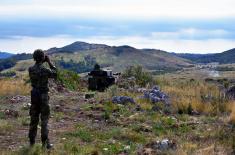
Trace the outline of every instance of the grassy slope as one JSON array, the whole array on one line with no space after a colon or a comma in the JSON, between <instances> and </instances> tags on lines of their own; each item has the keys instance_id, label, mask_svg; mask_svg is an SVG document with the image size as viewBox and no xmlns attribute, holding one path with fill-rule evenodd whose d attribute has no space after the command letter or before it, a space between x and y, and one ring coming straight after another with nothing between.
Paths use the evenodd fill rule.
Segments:
<instances>
[{"instance_id":1,"label":"grassy slope","mask_svg":"<svg viewBox=\"0 0 235 155\"><path fill-rule=\"evenodd\" d=\"M55 93L51 93L51 99L52 117L50 120L50 134L51 140L55 145L55 149L50 152L50 154L89 154L97 152L101 154L116 154L125 150L131 154L136 154L139 148L153 141L167 138L176 142L177 146L177 150L165 152L168 154L222 154L226 154L232 151L233 138L234 134L232 128L228 125L229 116L228 114L231 110L235 111L231 106L234 103L221 102L218 91L219 91L215 84L211 83L205 83L202 78L197 79L195 75L199 75L200 71L191 72L186 71L180 74L170 74L158 77L157 82L165 92L169 94L170 96L174 111L181 107L187 107L190 102L192 104L192 108L202 113L198 116L191 116L186 114L180 115L176 113L166 114L152 110L153 104L147 101L138 98L142 93L131 92L128 90L121 91L112 86L107 92L101 93L96 93L94 99L84 100L83 96L85 92ZM12 90L13 94L0 94L0 111L7 109L13 109L19 112L20 116L15 118L6 116L2 113L0 115L0 147L0 154L38 154L42 153L40 146L40 135L38 135L37 144L31 151L27 144L27 134L29 118L28 117L28 109L24 107L24 103L30 102L28 100L12 105L7 97L19 93ZM125 95L133 97L144 111L136 111L136 105L130 104L122 106L113 104L105 99L110 99L114 95ZM228 113L222 113L215 107L220 104L225 106L225 109ZM212 94L212 98L205 101L201 97ZM16 79L4 86L8 87L15 84Z\"/></svg>"},{"instance_id":2,"label":"grassy slope","mask_svg":"<svg viewBox=\"0 0 235 155\"><path fill-rule=\"evenodd\" d=\"M178 69L192 65L190 61L176 56L167 52L158 50L150 49L136 49L132 47L128 46L111 46L96 44L90 44L82 42L76 42L61 48L53 48L48 50L47 53L52 56L52 59L57 61L62 59L68 63L71 59L75 62L79 62L83 60L84 56L89 55L95 57L98 63L102 64L111 68L115 71L119 71L119 72L123 70L127 67L133 65L141 65L146 68L150 70L165 70L170 69L174 70ZM12 68L12 70L25 70L31 63L32 65L32 60L25 60L33 56L30 55L22 54L20 55L15 55L14 57L18 61L15 67ZM25 61L21 61L24 59Z\"/></svg>"},{"instance_id":3,"label":"grassy slope","mask_svg":"<svg viewBox=\"0 0 235 155\"><path fill-rule=\"evenodd\" d=\"M80 61L86 55L90 55L96 58L99 64L110 64L110 68L114 69L114 71L121 71L127 67L127 66L136 65L141 65L148 69L155 70L165 68L176 68L174 69L180 68L183 66L188 66L191 64L187 60L173 56L165 52L155 51L157 50L145 51L139 50L123 52L117 54L113 49L95 49L97 50L82 51L78 51L74 54L62 53L53 54L53 58L54 57L58 60L60 60L62 56L65 61L70 61L71 59L76 62Z\"/></svg>"}]
</instances>

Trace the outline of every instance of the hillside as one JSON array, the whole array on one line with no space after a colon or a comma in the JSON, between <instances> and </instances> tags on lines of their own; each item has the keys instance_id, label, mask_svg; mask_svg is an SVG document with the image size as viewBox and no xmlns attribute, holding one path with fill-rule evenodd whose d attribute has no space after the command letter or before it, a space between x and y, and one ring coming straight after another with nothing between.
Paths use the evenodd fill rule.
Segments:
<instances>
[{"instance_id":1,"label":"hillside","mask_svg":"<svg viewBox=\"0 0 235 155\"><path fill-rule=\"evenodd\" d=\"M50 98L51 116L49 122L50 140L54 145L54 149L49 151L41 149L40 132L39 127L35 147L29 147L27 138L30 120L29 114L30 104L30 84L24 80L28 78L24 75L12 78L0 79L0 155L36 155L43 154L61 155L65 154L72 155L135 155L154 155L158 154L165 155L187 155L234 154L234 138L235 109L234 100L231 99L227 100L220 94L225 92L220 89L216 79L212 79L206 82L204 78L200 79L202 70L193 70L189 69L180 72L157 76L145 79L151 74L138 70L129 72L125 71L126 76L121 76L115 85L102 92L91 92L87 90L87 86L84 82L85 78L80 78L66 75L74 75L74 73L66 71L59 75L58 79L62 80L62 85L57 81L50 81ZM225 79L221 76L219 80ZM227 81L231 85L231 81Z\"/></svg>"},{"instance_id":2,"label":"hillside","mask_svg":"<svg viewBox=\"0 0 235 155\"><path fill-rule=\"evenodd\" d=\"M10 57L4 59L0 59L0 72L6 69L8 69L15 66L17 63L18 62L22 60L27 60L32 58L32 54L29 54L24 53L20 54L17 54Z\"/></svg>"},{"instance_id":3,"label":"hillside","mask_svg":"<svg viewBox=\"0 0 235 155\"><path fill-rule=\"evenodd\" d=\"M83 64L87 64L91 66L90 67L94 65L94 63L99 63L103 67L108 67L116 71L120 71L129 66L134 65L141 65L150 70L176 70L185 67L190 66L190 61L183 59L171 54L164 51L152 49L137 49L133 47L125 45L126 46L111 46L100 44L92 44L81 42L75 42L71 44L60 48L51 48L46 52L53 57L59 65L69 69L73 68L74 71L81 72L74 68L85 68L80 66ZM83 71L89 70L91 68L87 67L89 68ZM86 61L88 58L88 62Z\"/></svg>"},{"instance_id":4,"label":"hillside","mask_svg":"<svg viewBox=\"0 0 235 155\"><path fill-rule=\"evenodd\" d=\"M0 51L0 59L3 59L11 57L11 56L15 54L4 52L2 52Z\"/></svg>"},{"instance_id":5,"label":"hillside","mask_svg":"<svg viewBox=\"0 0 235 155\"><path fill-rule=\"evenodd\" d=\"M209 54L174 54L177 56L181 57L185 59L188 59L196 63L204 63L219 62L220 64L224 64L235 63L235 48L221 53Z\"/></svg>"},{"instance_id":6,"label":"hillside","mask_svg":"<svg viewBox=\"0 0 235 155\"><path fill-rule=\"evenodd\" d=\"M123 71L126 67L136 65L140 65L147 69L157 73L164 72L170 72L178 70L184 67L191 67L191 61L185 59L172 54L161 50L151 49L137 49L133 47L125 45L123 46L110 46L102 44L91 44L83 42L75 42L71 44L60 48L54 47L47 50L46 53L51 56L52 59L57 66L61 68L72 70L78 73L82 73L86 72L91 71L96 63L100 64L102 68L107 68L111 69L115 72ZM6 59L0 60L0 71L5 70L9 70L18 71L25 70L26 65L32 64L32 54L18 54Z\"/></svg>"}]
</instances>

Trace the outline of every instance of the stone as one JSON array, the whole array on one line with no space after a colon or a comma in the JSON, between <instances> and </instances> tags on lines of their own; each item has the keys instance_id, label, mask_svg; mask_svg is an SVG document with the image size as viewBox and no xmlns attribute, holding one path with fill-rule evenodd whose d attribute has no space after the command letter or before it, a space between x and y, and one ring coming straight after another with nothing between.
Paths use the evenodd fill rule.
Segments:
<instances>
[{"instance_id":1,"label":"stone","mask_svg":"<svg viewBox=\"0 0 235 155\"><path fill-rule=\"evenodd\" d=\"M22 102L25 102L29 100L29 97L25 96L18 95L14 96L10 99L10 102L14 104Z\"/></svg>"},{"instance_id":2,"label":"stone","mask_svg":"<svg viewBox=\"0 0 235 155\"><path fill-rule=\"evenodd\" d=\"M5 117L6 116L9 118L17 118L19 116L19 112L15 110L9 109L5 109L7 110L4 110Z\"/></svg>"},{"instance_id":3,"label":"stone","mask_svg":"<svg viewBox=\"0 0 235 155\"><path fill-rule=\"evenodd\" d=\"M135 102L133 98L126 96L114 96L112 99L112 103L118 104L122 104L123 105L128 103L132 103L135 104Z\"/></svg>"},{"instance_id":4,"label":"stone","mask_svg":"<svg viewBox=\"0 0 235 155\"><path fill-rule=\"evenodd\" d=\"M31 104L32 103L24 103L23 105L23 109L28 110L30 108Z\"/></svg>"},{"instance_id":5,"label":"stone","mask_svg":"<svg viewBox=\"0 0 235 155\"><path fill-rule=\"evenodd\" d=\"M225 92L225 96L230 99L234 100L235 98L235 85L233 86L232 86Z\"/></svg>"},{"instance_id":6,"label":"stone","mask_svg":"<svg viewBox=\"0 0 235 155\"><path fill-rule=\"evenodd\" d=\"M149 148L153 150L158 152L160 151L175 150L176 148L176 144L175 142L168 139L164 139L160 141L159 140L152 142L146 145L145 148Z\"/></svg>"},{"instance_id":7,"label":"stone","mask_svg":"<svg viewBox=\"0 0 235 155\"><path fill-rule=\"evenodd\" d=\"M155 103L160 102L164 102L165 104L169 104L168 101L168 96L163 92L162 92L158 86L154 86L152 89L144 91L144 95L140 98L148 99L150 102Z\"/></svg>"}]
</instances>

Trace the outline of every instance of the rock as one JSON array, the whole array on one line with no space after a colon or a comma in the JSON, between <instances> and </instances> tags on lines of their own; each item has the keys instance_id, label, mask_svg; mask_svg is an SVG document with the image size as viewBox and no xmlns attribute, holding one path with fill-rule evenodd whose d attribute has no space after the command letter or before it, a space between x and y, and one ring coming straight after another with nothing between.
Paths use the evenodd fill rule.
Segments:
<instances>
[{"instance_id":1,"label":"rock","mask_svg":"<svg viewBox=\"0 0 235 155\"><path fill-rule=\"evenodd\" d=\"M23 105L23 109L27 110L30 109L31 103L24 103Z\"/></svg>"},{"instance_id":2,"label":"rock","mask_svg":"<svg viewBox=\"0 0 235 155\"><path fill-rule=\"evenodd\" d=\"M146 145L146 147L151 148L157 151L158 150L163 151L171 149L176 149L176 143L167 139L164 139L160 141L156 141Z\"/></svg>"},{"instance_id":3,"label":"rock","mask_svg":"<svg viewBox=\"0 0 235 155\"><path fill-rule=\"evenodd\" d=\"M200 113L198 111L194 110L192 110L191 115L200 115Z\"/></svg>"},{"instance_id":4,"label":"rock","mask_svg":"<svg viewBox=\"0 0 235 155\"><path fill-rule=\"evenodd\" d=\"M112 99L112 103L118 104L122 104L123 105L129 103L133 103L134 105L135 102L133 98L126 96L114 96Z\"/></svg>"},{"instance_id":5,"label":"rock","mask_svg":"<svg viewBox=\"0 0 235 155\"><path fill-rule=\"evenodd\" d=\"M17 95L18 96L13 96L10 100L10 102L14 104L22 102L25 102L29 100L29 97L25 96Z\"/></svg>"},{"instance_id":6,"label":"rock","mask_svg":"<svg viewBox=\"0 0 235 155\"><path fill-rule=\"evenodd\" d=\"M95 104L96 102L96 100L95 99L92 99L88 100L88 103L91 104Z\"/></svg>"},{"instance_id":7,"label":"rock","mask_svg":"<svg viewBox=\"0 0 235 155\"><path fill-rule=\"evenodd\" d=\"M164 150L168 149L169 144L169 140L167 139L163 139L160 143L160 147L159 148L160 150Z\"/></svg>"},{"instance_id":8,"label":"rock","mask_svg":"<svg viewBox=\"0 0 235 155\"><path fill-rule=\"evenodd\" d=\"M151 90L148 90L144 91L144 96L140 97L142 98L150 100L152 103L163 102L164 102L164 103L169 105L168 100L168 96L164 93L162 92L158 86L154 86Z\"/></svg>"},{"instance_id":9,"label":"rock","mask_svg":"<svg viewBox=\"0 0 235 155\"><path fill-rule=\"evenodd\" d=\"M160 141L155 141L150 143L146 145L145 146L145 147L140 149L138 152L139 155L150 155L161 154L165 152L165 151L174 150L176 149L176 143L167 139L164 139Z\"/></svg>"},{"instance_id":10,"label":"rock","mask_svg":"<svg viewBox=\"0 0 235 155\"><path fill-rule=\"evenodd\" d=\"M61 84L62 85L57 85L56 90L59 92L64 92L65 91L65 87Z\"/></svg>"},{"instance_id":11,"label":"rock","mask_svg":"<svg viewBox=\"0 0 235 155\"><path fill-rule=\"evenodd\" d=\"M55 104L54 111L59 112L63 112L64 110L63 106L58 104L56 106Z\"/></svg>"},{"instance_id":12,"label":"rock","mask_svg":"<svg viewBox=\"0 0 235 155\"><path fill-rule=\"evenodd\" d=\"M138 88L137 91L139 93L143 93L147 91L147 89L145 88Z\"/></svg>"},{"instance_id":13,"label":"rock","mask_svg":"<svg viewBox=\"0 0 235 155\"><path fill-rule=\"evenodd\" d=\"M15 110L10 109L6 109L5 111L4 109L4 113L6 117L10 118L14 117L12 118L17 118L19 116L19 112Z\"/></svg>"},{"instance_id":14,"label":"rock","mask_svg":"<svg viewBox=\"0 0 235 155\"><path fill-rule=\"evenodd\" d=\"M225 92L225 96L230 99L234 100L235 98L235 85L233 86L232 86Z\"/></svg>"},{"instance_id":15,"label":"rock","mask_svg":"<svg viewBox=\"0 0 235 155\"><path fill-rule=\"evenodd\" d=\"M126 145L124 148L124 150L130 150L131 146L130 148L130 145Z\"/></svg>"},{"instance_id":16,"label":"rock","mask_svg":"<svg viewBox=\"0 0 235 155\"><path fill-rule=\"evenodd\" d=\"M108 148L103 148L104 151L108 151Z\"/></svg>"}]
</instances>

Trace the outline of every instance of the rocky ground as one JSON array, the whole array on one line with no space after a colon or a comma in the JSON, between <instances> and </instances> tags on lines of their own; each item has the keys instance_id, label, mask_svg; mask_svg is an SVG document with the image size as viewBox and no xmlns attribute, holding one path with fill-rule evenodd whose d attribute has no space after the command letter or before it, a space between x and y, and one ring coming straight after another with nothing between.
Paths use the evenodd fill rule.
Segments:
<instances>
[{"instance_id":1,"label":"rocky ground","mask_svg":"<svg viewBox=\"0 0 235 155\"><path fill-rule=\"evenodd\" d=\"M141 154L149 155L154 154L232 154L233 130L232 125L227 124L224 116L212 116L196 114L179 114L171 112L169 103L164 100L168 97L155 87L154 89L146 90L140 89L130 92L126 90L122 90L123 96L110 97L109 92L98 93L84 92L75 92L62 89L59 91L52 90L50 96L51 112L51 116L49 124L51 141L54 145L54 149L50 153L55 154ZM27 137L29 120L28 111L30 104L30 96L9 96L1 97L0 118L0 149L3 154L42 154L37 149L29 151ZM36 148L40 146L40 131L38 135Z\"/></svg>"}]
</instances>

